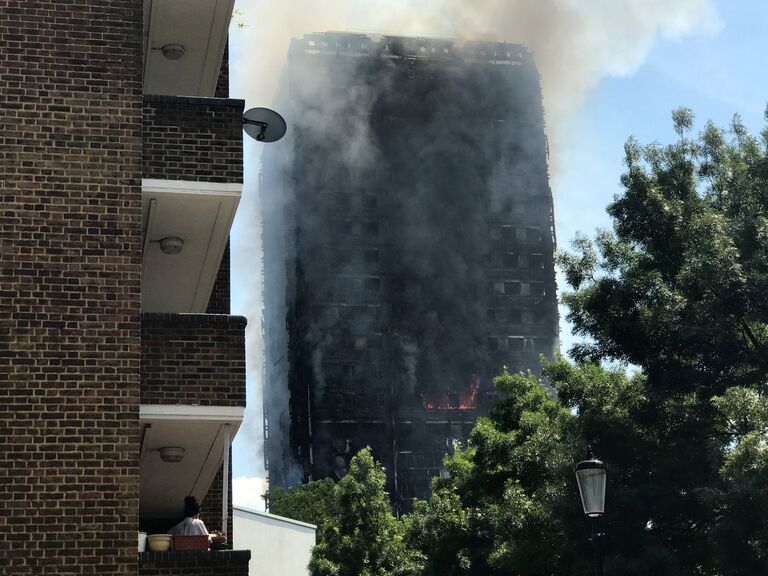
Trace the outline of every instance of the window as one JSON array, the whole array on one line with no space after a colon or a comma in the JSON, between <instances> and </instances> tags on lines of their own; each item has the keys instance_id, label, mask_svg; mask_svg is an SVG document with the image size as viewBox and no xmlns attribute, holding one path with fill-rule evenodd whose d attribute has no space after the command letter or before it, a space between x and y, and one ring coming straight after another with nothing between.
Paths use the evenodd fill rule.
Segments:
<instances>
[{"instance_id":1,"label":"window","mask_svg":"<svg viewBox=\"0 0 768 576\"><path fill-rule=\"evenodd\" d=\"M529 257L529 269L537 271L543 270L543 254L531 254Z\"/></svg>"},{"instance_id":2,"label":"window","mask_svg":"<svg viewBox=\"0 0 768 576\"><path fill-rule=\"evenodd\" d=\"M510 351L519 351L523 350L524 342L523 338L519 337L507 337L507 345Z\"/></svg>"},{"instance_id":3,"label":"window","mask_svg":"<svg viewBox=\"0 0 768 576\"><path fill-rule=\"evenodd\" d=\"M507 281L503 283L504 285L504 294L509 295L517 295L521 294L523 284L519 282L513 281Z\"/></svg>"},{"instance_id":4,"label":"window","mask_svg":"<svg viewBox=\"0 0 768 576\"><path fill-rule=\"evenodd\" d=\"M543 283L539 282L535 282L530 284L530 294L533 296L538 296L540 297L545 295L545 288Z\"/></svg>"},{"instance_id":5,"label":"window","mask_svg":"<svg viewBox=\"0 0 768 576\"><path fill-rule=\"evenodd\" d=\"M501 231L501 236L503 241L507 242L514 241L516 237L515 229L513 226L503 225Z\"/></svg>"},{"instance_id":6,"label":"window","mask_svg":"<svg viewBox=\"0 0 768 576\"><path fill-rule=\"evenodd\" d=\"M540 229L531 227L525 229L525 239L528 241L532 241L536 242L542 240L542 234Z\"/></svg>"},{"instance_id":7,"label":"window","mask_svg":"<svg viewBox=\"0 0 768 576\"><path fill-rule=\"evenodd\" d=\"M373 292L379 292L381 285L381 279L377 277L370 277L365 279L364 284L366 291Z\"/></svg>"},{"instance_id":8,"label":"window","mask_svg":"<svg viewBox=\"0 0 768 576\"><path fill-rule=\"evenodd\" d=\"M504 255L504 268L516 268L518 265L518 254L511 252L506 252Z\"/></svg>"}]
</instances>

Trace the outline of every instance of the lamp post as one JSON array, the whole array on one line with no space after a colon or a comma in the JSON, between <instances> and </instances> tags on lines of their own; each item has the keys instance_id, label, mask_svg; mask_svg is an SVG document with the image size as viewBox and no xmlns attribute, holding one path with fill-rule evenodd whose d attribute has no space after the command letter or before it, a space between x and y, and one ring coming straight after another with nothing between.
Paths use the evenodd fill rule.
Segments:
<instances>
[{"instance_id":1,"label":"lamp post","mask_svg":"<svg viewBox=\"0 0 768 576\"><path fill-rule=\"evenodd\" d=\"M592 537L595 561L595 571L598 576L603 576L602 558L598 539L599 533L596 525L597 521L604 513L606 481L607 474L605 464L595 458L590 446L588 447L586 459L578 463L575 468L576 478L585 515L591 519Z\"/></svg>"}]
</instances>

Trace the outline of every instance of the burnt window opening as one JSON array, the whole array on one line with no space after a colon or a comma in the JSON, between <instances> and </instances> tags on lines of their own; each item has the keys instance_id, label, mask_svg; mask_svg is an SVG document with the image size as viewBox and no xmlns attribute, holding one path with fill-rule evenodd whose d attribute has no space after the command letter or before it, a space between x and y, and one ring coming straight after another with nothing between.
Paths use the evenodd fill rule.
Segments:
<instances>
[{"instance_id":1,"label":"burnt window opening","mask_svg":"<svg viewBox=\"0 0 768 576\"><path fill-rule=\"evenodd\" d=\"M405 468L410 468L414 467L415 463L415 459L413 453L410 451L399 451L398 454L398 460L400 465Z\"/></svg>"},{"instance_id":2,"label":"burnt window opening","mask_svg":"<svg viewBox=\"0 0 768 576\"><path fill-rule=\"evenodd\" d=\"M378 198L374 195L366 195L363 201L364 208L367 210L375 210L378 206Z\"/></svg>"},{"instance_id":3,"label":"burnt window opening","mask_svg":"<svg viewBox=\"0 0 768 576\"><path fill-rule=\"evenodd\" d=\"M371 292L378 292L381 287L381 279L378 277L370 277L365 279L364 284L365 290Z\"/></svg>"},{"instance_id":4,"label":"burnt window opening","mask_svg":"<svg viewBox=\"0 0 768 576\"><path fill-rule=\"evenodd\" d=\"M513 252L506 252L504 255L504 260L503 260L505 268L517 268L519 260L517 254Z\"/></svg>"},{"instance_id":5,"label":"burnt window opening","mask_svg":"<svg viewBox=\"0 0 768 576\"><path fill-rule=\"evenodd\" d=\"M473 374L465 388L458 390L454 389L430 392L422 394L422 403L423 407L429 410L468 410L475 409L480 387L480 378L477 374Z\"/></svg>"},{"instance_id":6,"label":"burnt window opening","mask_svg":"<svg viewBox=\"0 0 768 576\"><path fill-rule=\"evenodd\" d=\"M357 373L357 366L353 364L342 364L342 373L345 378L355 377Z\"/></svg>"},{"instance_id":7,"label":"burnt window opening","mask_svg":"<svg viewBox=\"0 0 768 576\"><path fill-rule=\"evenodd\" d=\"M518 295L522 293L523 289L523 283L512 281L505 281L503 284L503 293L507 295Z\"/></svg>"},{"instance_id":8,"label":"burnt window opening","mask_svg":"<svg viewBox=\"0 0 768 576\"><path fill-rule=\"evenodd\" d=\"M533 296L545 296L545 288L544 283L538 282L530 283L529 288L530 294Z\"/></svg>"},{"instance_id":9,"label":"burnt window opening","mask_svg":"<svg viewBox=\"0 0 768 576\"><path fill-rule=\"evenodd\" d=\"M497 309L493 308L488 308L486 311L486 319L491 322L497 322L498 320L498 313Z\"/></svg>"},{"instance_id":10,"label":"burnt window opening","mask_svg":"<svg viewBox=\"0 0 768 576\"><path fill-rule=\"evenodd\" d=\"M524 339L520 337L507 337L507 346L510 351L522 351L524 348Z\"/></svg>"},{"instance_id":11,"label":"burnt window opening","mask_svg":"<svg viewBox=\"0 0 768 576\"><path fill-rule=\"evenodd\" d=\"M537 242L542 240L542 231L538 228L533 227L529 227L525 229L525 240L530 241Z\"/></svg>"},{"instance_id":12,"label":"burnt window opening","mask_svg":"<svg viewBox=\"0 0 768 576\"><path fill-rule=\"evenodd\" d=\"M507 318L508 322L514 324L518 324L522 322L522 311L518 309L511 309L507 311Z\"/></svg>"},{"instance_id":13,"label":"burnt window opening","mask_svg":"<svg viewBox=\"0 0 768 576\"><path fill-rule=\"evenodd\" d=\"M370 236L374 236L378 235L379 231L379 223L374 221L370 221L365 223L365 230L366 234Z\"/></svg>"},{"instance_id":14,"label":"burnt window opening","mask_svg":"<svg viewBox=\"0 0 768 576\"><path fill-rule=\"evenodd\" d=\"M507 225L503 225L501 229L501 237L503 241L507 242L511 242L516 240L516 231L515 227Z\"/></svg>"},{"instance_id":15,"label":"burnt window opening","mask_svg":"<svg viewBox=\"0 0 768 576\"><path fill-rule=\"evenodd\" d=\"M530 254L529 259L529 269L537 271L543 270L543 254Z\"/></svg>"},{"instance_id":16,"label":"burnt window opening","mask_svg":"<svg viewBox=\"0 0 768 576\"><path fill-rule=\"evenodd\" d=\"M502 229L497 226L493 226L489 227L489 235L492 240L500 240L501 238L501 230Z\"/></svg>"}]
</instances>

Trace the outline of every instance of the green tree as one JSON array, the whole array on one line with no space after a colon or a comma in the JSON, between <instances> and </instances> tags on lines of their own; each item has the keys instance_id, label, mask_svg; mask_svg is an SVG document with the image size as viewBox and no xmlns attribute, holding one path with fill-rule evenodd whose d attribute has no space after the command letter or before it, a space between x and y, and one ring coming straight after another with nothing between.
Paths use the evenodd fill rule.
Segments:
<instances>
[{"instance_id":1,"label":"green tree","mask_svg":"<svg viewBox=\"0 0 768 576\"><path fill-rule=\"evenodd\" d=\"M684 108L672 114L679 138L674 144L641 146L631 139L626 146L627 171L622 180L624 190L607 209L613 220L613 231L600 231L593 242L581 236L575 243L575 253L561 255L559 260L572 291L564 296L575 331L587 339L570 352L579 361L617 361L637 365L645 375L641 402L630 415L640 434L632 454L624 455L622 466L634 464L636 472L626 490L635 490L647 512L646 532L641 548L652 546L662 574L752 574L768 572L765 556L764 512L753 505L745 523L739 518L749 504L763 501L758 489L762 463L757 430L739 436L723 426L729 414L750 412L749 397L763 398L768 371L768 131L759 139L751 136L736 116L727 133L710 123L698 137L689 137L694 115ZM632 559L631 550L620 550L617 558ZM631 498L623 498L622 506L630 505ZM580 414L580 426L588 426Z\"/></svg>"},{"instance_id":2,"label":"green tree","mask_svg":"<svg viewBox=\"0 0 768 576\"><path fill-rule=\"evenodd\" d=\"M540 380L530 374L511 375L506 372L494 380L504 398L493 408L489 417L480 419L470 435L467 447L458 449L445 463L449 477L435 480L431 501L417 503L409 528L408 539L426 558L424 575L538 575L555 574L558 568L572 563L565 556L572 556L565 528L566 519L575 513L561 509L564 501L574 510L578 499L572 479L573 451L570 440L564 432L573 416L560 405Z\"/></svg>"},{"instance_id":3,"label":"green tree","mask_svg":"<svg viewBox=\"0 0 768 576\"><path fill-rule=\"evenodd\" d=\"M400 576L415 575L419 573L419 557L409 550L404 541L402 525L394 518L385 488L386 477L383 468L374 461L369 448L365 448L352 458L348 474L334 486L333 511L320 526L317 544L313 551L309 572L314 576Z\"/></svg>"},{"instance_id":4,"label":"green tree","mask_svg":"<svg viewBox=\"0 0 768 576\"><path fill-rule=\"evenodd\" d=\"M335 482L331 479L325 478L286 489L281 487L271 488L264 497L268 503L270 512L277 515L313 524L319 527L326 519L330 517L335 504L334 495Z\"/></svg>"}]
</instances>

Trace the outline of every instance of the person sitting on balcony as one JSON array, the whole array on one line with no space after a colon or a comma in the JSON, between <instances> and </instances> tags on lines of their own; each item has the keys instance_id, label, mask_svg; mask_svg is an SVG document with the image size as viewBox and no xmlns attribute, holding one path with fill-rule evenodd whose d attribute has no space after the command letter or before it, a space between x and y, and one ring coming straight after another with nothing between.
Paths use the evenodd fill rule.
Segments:
<instances>
[{"instance_id":1,"label":"person sitting on balcony","mask_svg":"<svg viewBox=\"0 0 768 576\"><path fill-rule=\"evenodd\" d=\"M168 532L173 535L207 535L209 534L204 523L199 517L200 506L194 496L187 496L184 500L184 510L185 518Z\"/></svg>"}]
</instances>

